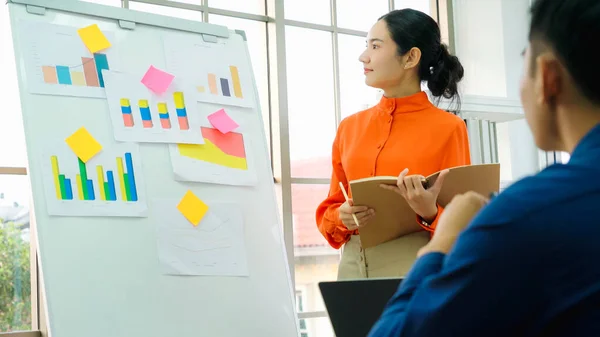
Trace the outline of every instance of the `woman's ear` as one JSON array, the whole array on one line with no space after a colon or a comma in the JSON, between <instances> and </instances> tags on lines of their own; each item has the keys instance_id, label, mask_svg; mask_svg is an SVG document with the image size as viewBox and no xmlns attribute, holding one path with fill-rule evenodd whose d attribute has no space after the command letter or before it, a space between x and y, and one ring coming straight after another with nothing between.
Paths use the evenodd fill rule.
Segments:
<instances>
[{"instance_id":1,"label":"woman's ear","mask_svg":"<svg viewBox=\"0 0 600 337\"><path fill-rule=\"evenodd\" d=\"M404 56L404 69L408 69L413 68L418 66L421 56L421 52L419 48L415 47L412 47Z\"/></svg>"}]
</instances>

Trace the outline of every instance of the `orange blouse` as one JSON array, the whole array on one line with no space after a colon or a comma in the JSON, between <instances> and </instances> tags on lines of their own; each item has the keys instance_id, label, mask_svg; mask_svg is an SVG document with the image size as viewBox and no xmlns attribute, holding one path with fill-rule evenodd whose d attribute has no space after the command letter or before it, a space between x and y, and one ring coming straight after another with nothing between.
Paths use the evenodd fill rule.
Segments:
<instances>
[{"instance_id":1,"label":"orange blouse","mask_svg":"<svg viewBox=\"0 0 600 337\"><path fill-rule=\"evenodd\" d=\"M383 98L376 106L345 118L340 124L333 144L332 155L333 172L328 197L317 207L316 218L318 228L332 247L338 249L349 240L350 236L359 232L349 230L339 219L339 206L346 201L338 185L341 181L348 192L348 181L373 176L397 176L405 168L409 169L408 175L418 174L426 176L447 168L470 164L470 155L466 123L459 117L437 108L430 102L425 91L411 96L400 98ZM434 230L437 220L430 227L426 230Z\"/></svg>"}]
</instances>

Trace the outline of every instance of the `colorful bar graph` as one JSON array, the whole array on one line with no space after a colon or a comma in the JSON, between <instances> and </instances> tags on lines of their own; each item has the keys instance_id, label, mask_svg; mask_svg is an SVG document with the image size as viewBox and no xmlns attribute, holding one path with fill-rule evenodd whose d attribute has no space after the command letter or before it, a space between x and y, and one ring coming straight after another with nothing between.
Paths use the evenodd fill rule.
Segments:
<instances>
[{"instance_id":1,"label":"colorful bar graph","mask_svg":"<svg viewBox=\"0 0 600 337\"><path fill-rule=\"evenodd\" d=\"M158 109L160 122L163 129L170 129L171 125L169 117L168 108L166 103L158 103Z\"/></svg>"},{"instance_id":2,"label":"colorful bar graph","mask_svg":"<svg viewBox=\"0 0 600 337\"><path fill-rule=\"evenodd\" d=\"M203 86L199 86L198 85L197 90L199 93L204 93L205 91L205 87Z\"/></svg>"},{"instance_id":3,"label":"colorful bar graph","mask_svg":"<svg viewBox=\"0 0 600 337\"><path fill-rule=\"evenodd\" d=\"M58 84L58 79L56 69L56 67L50 66L42 66L43 77L45 83L54 84Z\"/></svg>"},{"instance_id":4,"label":"colorful bar graph","mask_svg":"<svg viewBox=\"0 0 600 337\"><path fill-rule=\"evenodd\" d=\"M185 106L184 96L182 92L174 92L173 96L177 115L180 128L180 130L189 130L189 124L188 120L187 113Z\"/></svg>"},{"instance_id":5,"label":"colorful bar graph","mask_svg":"<svg viewBox=\"0 0 600 337\"><path fill-rule=\"evenodd\" d=\"M208 77L209 88L211 93L217 95L218 93L216 78L216 75L214 74L210 74L209 72Z\"/></svg>"},{"instance_id":6,"label":"colorful bar graph","mask_svg":"<svg viewBox=\"0 0 600 337\"><path fill-rule=\"evenodd\" d=\"M69 67L63 66L56 66L56 70L59 84L71 85L72 84L70 71Z\"/></svg>"},{"instance_id":7,"label":"colorful bar graph","mask_svg":"<svg viewBox=\"0 0 600 337\"><path fill-rule=\"evenodd\" d=\"M229 97L231 96L229 85L229 81L227 79L223 78L221 78L220 81L222 92L223 95Z\"/></svg>"},{"instance_id":8,"label":"colorful bar graph","mask_svg":"<svg viewBox=\"0 0 600 337\"><path fill-rule=\"evenodd\" d=\"M145 128L152 128L153 124L150 110L148 100L141 99L143 100L139 100L138 106L139 108L143 126Z\"/></svg>"},{"instance_id":9,"label":"colorful bar graph","mask_svg":"<svg viewBox=\"0 0 600 337\"><path fill-rule=\"evenodd\" d=\"M120 101L121 108L124 125L126 127L132 127L134 126L134 122L133 118L132 111L129 99L123 98Z\"/></svg>"},{"instance_id":10,"label":"colorful bar graph","mask_svg":"<svg viewBox=\"0 0 600 337\"><path fill-rule=\"evenodd\" d=\"M95 87L99 87L99 80L97 72L96 65L94 58L82 57L81 59L82 61L84 72L86 82L87 86Z\"/></svg>"},{"instance_id":11,"label":"colorful bar graph","mask_svg":"<svg viewBox=\"0 0 600 337\"><path fill-rule=\"evenodd\" d=\"M243 98L242 90L241 85L238 68L235 66L230 66L230 71L232 78L233 85L234 95L239 98Z\"/></svg>"},{"instance_id":12,"label":"colorful bar graph","mask_svg":"<svg viewBox=\"0 0 600 337\"><path fill-rule=\"evenodd\" d=\"M79 174L76 174L76 187L78 191L78 199L82 201L117 201L116 180L118 178L121 192L121 201L138 201L137 187L136 185L132 154L128 152L122 157L116 157L117 171L117 176L116 178L113 170L104 170L103 165L96 165L96 183L91 179L89 179L86 164L78 159ZM51 165L56 197L59 200L74 200L73 180L60 173L58 158L57 156L51 156ZM94 191L97 183L97 193Z\"/></svg>"},{"instance_id":13,"label":"colorful bar graph","mask_svg":"<svg viewBox=\"0 0 600 337\"><path fill-rule=\"evenodd\" d=\"M104 87L104 83L101 70L105 69L109 70L107 55L100 53L95 53L93 58L87 57L81 57L81 64L72 66L59 65L53 66L42 66L42 73L44 82L50 84L73 85L77 86L100 87ZM70 70L73 68L78 70ZM83 66L83 71L80 70Z\"/></svg>"},{"instance_id":14,"label":"colorful bar graph","mask_svg":"<svg viewBox=\"0 0 600 337\"><path fill-rule=\"evenodd\" d=\"M104 82L102 72L103 69L109 70L109 66L108 61L106 54L99 53L95 53L94 56L95 63L100 86L100 87L104 87Z\"/></svg>"}]
</instances>

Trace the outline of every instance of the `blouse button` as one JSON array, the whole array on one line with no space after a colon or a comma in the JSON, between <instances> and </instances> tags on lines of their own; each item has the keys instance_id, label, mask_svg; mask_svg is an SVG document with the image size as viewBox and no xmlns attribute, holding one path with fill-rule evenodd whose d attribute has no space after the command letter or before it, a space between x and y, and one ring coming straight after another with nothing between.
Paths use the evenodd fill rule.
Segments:
<instances>
[{"instance_id":1,"label":"blouse button","mask_svg":"<svg viewBox=\"0 0 600 337\"><path fill-rule=\"evenodd\" d=\"M381 143L380 145L377 146L377 149L381 149L382 147Z\"/></svg>"}]
</instances>

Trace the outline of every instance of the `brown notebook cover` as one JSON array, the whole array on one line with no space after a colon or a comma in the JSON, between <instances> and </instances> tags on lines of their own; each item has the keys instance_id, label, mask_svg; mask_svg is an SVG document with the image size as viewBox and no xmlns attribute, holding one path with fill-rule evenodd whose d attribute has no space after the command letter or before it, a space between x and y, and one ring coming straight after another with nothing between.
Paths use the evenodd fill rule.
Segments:
<instances>
[{"instance_id":1,"label":"brown notebook cover","mask_svg":"<svg viewBox=\"0 0 600 337\"><path fill-rule=\"evenodd\" d=\"M379 176L350 181L351 197L355 205L365 205L375 210L375 214L364 228L359 230L363 248L369 248L413 232L419 227L416 219L416 215L402 196L393 191L386 190L380 187L380 184L396 185L397 177ZM445 178L438 200L438 204L444 207L450 202L455 195L470 191L474 191L486 196L493 192L498 192L500 187L500 164L482 164L456 167L452 168ZM439 175L439 171L426 178L428 186L432 186Z\"/></svg>"}]
</instances>

